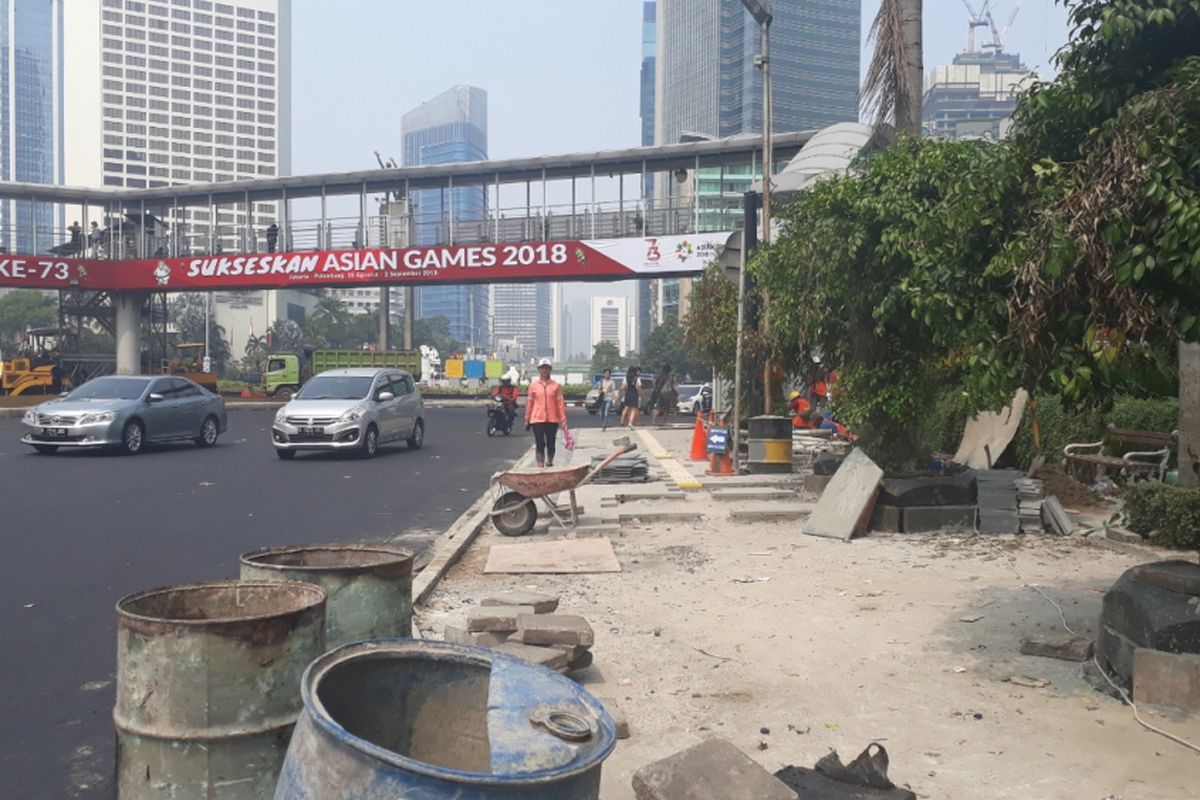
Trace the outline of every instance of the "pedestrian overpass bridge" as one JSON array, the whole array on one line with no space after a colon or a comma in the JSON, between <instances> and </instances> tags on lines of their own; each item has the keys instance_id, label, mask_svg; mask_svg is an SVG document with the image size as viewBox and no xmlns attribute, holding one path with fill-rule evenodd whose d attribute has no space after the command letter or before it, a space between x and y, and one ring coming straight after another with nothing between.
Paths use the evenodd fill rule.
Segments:
<instances>
[{"instance_id":1,"label":"pedestrian overpass bridge","mask_svg":"<svg viewBox=\"0 0 1200 800\"><path fill-rule=\"evenodd\" d=\"M719 251L733 227L740 227L743 195L761 172L760 136L535 158L412 167L142 189L101 189L0 182L0 199L63 209L58 217L82 223L78 228L37 229L33 224L0 231L0 287L22 287L92 295L85 307L111 302L117 345L117 372L136 372L140 361L142 309L152 292L405 285L444 283L646 279L699 273ZM771 164L786 163L814 137L812 131L774 135ZM482 191L484 212L456 220L454 199L465 190ZM356 214L332 214L331 206L357 205Z\"/></svg>"}]
</instances>

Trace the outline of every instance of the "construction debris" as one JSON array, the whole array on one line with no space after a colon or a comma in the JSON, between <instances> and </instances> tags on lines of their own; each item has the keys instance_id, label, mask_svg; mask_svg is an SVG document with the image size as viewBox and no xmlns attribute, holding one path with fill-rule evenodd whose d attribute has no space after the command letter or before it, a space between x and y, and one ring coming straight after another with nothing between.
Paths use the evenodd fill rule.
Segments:
<instances>
[{"instance_id":1,"label":"construction debris","mask_svg":"<svg viewBox=\"0 0 1200 800\"><path fill-rule=\"evenodd\" d=\"M1044 531L1045 527L1043 520L1044 486L1043 481L1035 478L1019 478L1014 483L1017 492L1020 533L1040 533Z\"/></svg>"},{"instance_id":2,"label":"construction debris","mask_svg":"<svg viewBox=\"0 0 1200 800\"><path fill-rule=\"evenodd\" d=\"M634 773L632 784L637 800L797 800L797 794L727 740L712 738L661 760L644 766Z\"/></svg>"},{"instance_id":3,"label":"construction debris","mask_svg":"<svg viewBox=\"0 0 1200 800\"><path fill-rule=\"evenodd\" d=\"M531 615L535 613L533 606L491 606L472 608L468 614L467 627L468 631L473 633L482 632L512 633L518 629L517 620L520 615Z\"/></svg>"},{"instance_id":4,"label":"construction debris","mask_svg":"<svg viewBox=\"0 0 1200 800\"><path fill-rule=\"evenodd\" d=\"M601 470L593 480L593 483L604 484L645 482L649 480L649 462L644 454L635 452L625 454L616 458ZM596 469L608 456L594 456L591 462L591 469Z\"/></svg>"},{"instance_id":5,"label":"construction debris","mask_svg":"<svg viewBox=\"0 0 1200 800\"><path fill-rule=\"evenodd\" d=\"M528 606L534 609L533 613L540 614L552 613L557 610L559 603L559 596L541 594L530 592L512 591L485 597L480 601L480 605L485 607L492 606Z\"/></svg>"},{"instance_id":6,"label":"construction debris","mask_svg":"<svg viewBox=\"0 0 1200 800\"><path fill-rule=\"evenodd\" d=\"M807 522L802 529L805 534L850 540L856 533L864 531L871 514L884 472L861 449L855 449L847 456L826 488Z\"/></svg>"},{"instance_id":7,"label":"construction debris","mask_svg":"<svg viewBox=\"0 0 1200 800\"><path fill-rule=\"evenodd\" d=\"M978 532L998 534L1018 533L1020 528L1017 494L1015 482L1024 477L1024 473L1017 470L983 470L976 473L978 505Z\"/></svg>"},{"instance_id":8,"label":"construction debris","mask_svg":"<svg viewBox=\"0 0 1200 800\"><path fill-rule=\"evenodd\" d=\"M1020 645L1021 654L1078 662L1088 661L1092 656L1093 650L1093 641L1088 637L1071 635L1066 633L1030 636L1023 638Z\"/></svg>"}]
</instances>

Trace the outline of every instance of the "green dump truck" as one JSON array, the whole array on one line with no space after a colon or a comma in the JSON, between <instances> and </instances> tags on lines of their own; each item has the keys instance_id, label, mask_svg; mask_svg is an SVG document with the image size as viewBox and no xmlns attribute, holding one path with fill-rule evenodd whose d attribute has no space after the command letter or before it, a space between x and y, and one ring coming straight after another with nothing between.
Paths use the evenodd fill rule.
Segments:
<instances>
[{"instance_id":1,"label":"green dump truck","mask_svg":"<svg viewBox=\"0 0 1200 800\"><path fill-rule=\"evenodd\" d=\"M421 353L417 350L351 350L317 349L299 355L294 353L275 353L268 356L267 364L260 389L270 396L288 401L310 376L329 370L343 368L389 368L406 370L419 382L421 370Z\"/></svg>"}]
</instances>

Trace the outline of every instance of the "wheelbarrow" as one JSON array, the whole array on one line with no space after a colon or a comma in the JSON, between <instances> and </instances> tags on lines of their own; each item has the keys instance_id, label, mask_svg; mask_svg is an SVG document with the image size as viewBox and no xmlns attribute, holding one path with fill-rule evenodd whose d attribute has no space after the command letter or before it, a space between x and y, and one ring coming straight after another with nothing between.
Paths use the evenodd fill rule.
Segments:
<instances>
[{"instance_id":1,"label":"wheelbarrow","mask_svg":"<svg viewBox=\"0 0 1200 800\"><path fill-rule=\"evenodd\" d=\"M535 501L540 500L560 527L567 529L575 527L578 521L578 510L575 491L591 482L606 467L617 458L637 449L637 445L630 442L626 436L613 443L619 448L593 469L586 464L547 470L501 472L493 475L493 490L499 494L494 504L490 515L498 531L507 536L521 536L529 532L537 521L538 513ZM563 505L557 503L550 497L564 491L569 492L569 504Z\"/></svg>"}]
</instances>

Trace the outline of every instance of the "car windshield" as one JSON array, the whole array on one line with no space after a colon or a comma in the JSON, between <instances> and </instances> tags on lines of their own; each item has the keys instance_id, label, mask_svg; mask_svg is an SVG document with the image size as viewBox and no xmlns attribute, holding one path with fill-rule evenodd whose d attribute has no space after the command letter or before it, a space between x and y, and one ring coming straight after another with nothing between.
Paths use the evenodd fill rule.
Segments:
<instances>
[{"instance_id":1,"label":"car windshield","mask_svg":"<svg viewBox=\"0 0 1200 800\"><path fill-rule=\"evenodd\" d=\"M143 380L116 378L98 378L85 383L67 395L67 400L131 400L141 398L149 381Z\"/></svg>"},{"instance_id":2,"label":"car windshield","mask_svg":"<svg viewBox=\"0 0 1200 800\"><path fill-rule=\"evenodd\" d=\"M684 400L692 398L699 392L700 388L699 386L679 386L677 388L679 400Z\"/></svg>"},{"instance_id":3,"label":"car windshield","mask_svg":"<svg viewBox=\"0 0 1200 800\"><path fill-rule=\"evenodd\" d=\"M362 399L368 396L373 379L368 376L327 376L315 376L303 387L296 397L302 400L313 400L330 399L345 400Z\"/></svg>"}]
</instances>

